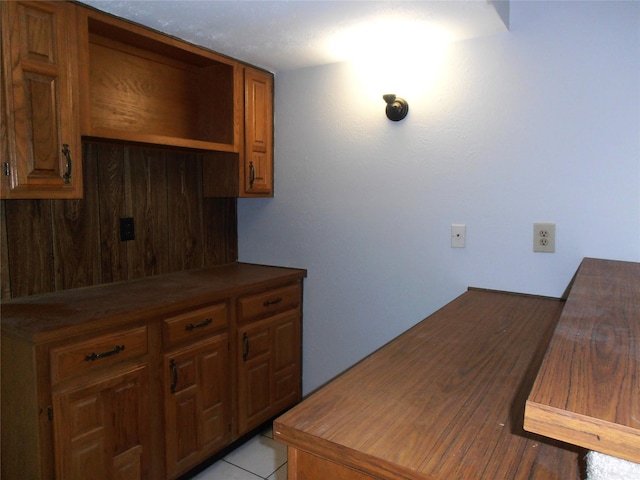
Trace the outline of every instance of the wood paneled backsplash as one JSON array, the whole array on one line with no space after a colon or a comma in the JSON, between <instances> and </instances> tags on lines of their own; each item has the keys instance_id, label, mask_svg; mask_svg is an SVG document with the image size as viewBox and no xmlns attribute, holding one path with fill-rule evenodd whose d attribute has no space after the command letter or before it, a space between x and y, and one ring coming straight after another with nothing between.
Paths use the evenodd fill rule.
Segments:
<instances>
[{"instance_id":1,"label":"wood paneled backsplash","mask_svg":"<svg viewBox=\"0 0 640 480\"><path fill-rule=\"evenodd\" d=\"M142 277L237 261L237 219L235 198L204 198L202 184L202 154L109 143L85 142L83 146L84 198L80 200L2 200L0 227L1 242L0 263L2 284L1 297L5 299ZM135 224L135 241L120 242L119 222L121 217L133 217Z\"/></svg>"}]
</instances>

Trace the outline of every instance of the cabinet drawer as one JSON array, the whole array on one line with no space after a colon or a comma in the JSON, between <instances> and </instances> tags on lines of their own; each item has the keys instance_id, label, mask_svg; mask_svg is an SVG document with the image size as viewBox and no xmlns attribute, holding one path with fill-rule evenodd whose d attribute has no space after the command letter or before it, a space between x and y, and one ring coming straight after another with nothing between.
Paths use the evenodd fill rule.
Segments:
<instances>
[{"instance_id":1,"label":"cabinet drawer","mask_svg":"<svg viewBox=\"0 0 640 480\"><path fill-rule=\"evenodd\" d=\"M274 289L254 295L244 297L239 299L238 304L238 320L241 322L247 322L252 320L266 317L276 313L295 308L299 306L301 299L301 288L299 284L293 284L285 287Z\"/></svg>"},{"instance_id":2,"label":"cabinet drawer","mask_svg":"<svg viewBox=\"0 0 640 480\"><path fill-rule=\"evenodd\" d=\"M92 372L98 369L113 365L128 359L146 354L148 350L147 328L143 327L122 331L93 338L89 340L62 347L51 349L51 374L53 383L72 377Z\"/></svg>"},{"instance_id":3,"label":"cabinet drawer","mask_svg":"<svg viewBox=\"0 0 640 480\"><path fill-rule=\"evenodd\" d=\"M221 303L209 307L186 313L182 315L165 319L163 325L163 338L165 346L173 346L191 339L196 340L201 339L203 335L228 328L227 327L228 310L225 303Z\"/></svg>"}]
</instances>

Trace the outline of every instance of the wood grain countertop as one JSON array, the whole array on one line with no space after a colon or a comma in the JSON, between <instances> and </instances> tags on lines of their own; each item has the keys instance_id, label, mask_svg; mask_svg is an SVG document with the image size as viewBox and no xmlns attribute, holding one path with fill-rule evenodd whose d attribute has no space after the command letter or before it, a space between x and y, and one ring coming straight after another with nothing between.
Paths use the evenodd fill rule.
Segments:
<instances>
[{"instance_id":1,"label":"wood grain countertop","mask_svg":"<svg viewBox=\"0 0 640 480\"><path fill-rule=\"evenodd\" d=\"M346 467L355 474L343 478L458 480L490 479L546 479L569 480L579 478L579 449L524 431L523 418L525 402L564 304L562 300L482 290L471 289L464 294L386 345L314 393L274 422L274 437L295 449ZM297 478L306 478L303 472Z\"/></svg>"},{"instance_id":2,"label":"wood grain countertop","mask_svg":"<svg viewBox=\"0 0 640 480\"><path fill-rule=\"evenodd\" d=\"M640 263L592 259L586 258L579 268L562 314L526 405L525 428L530 431L634 462L640 462Z\"/></svg>"},{"instance_id":3,"label":"wood grain countertop","mask_svg":"<svg viewBox=\"0 0 640 480\"><path fill-rule=\"evenodd\" d=\"M70 333L79 334L85 329L91 329L96 322L108 319L110 326L127 323L133 318L141 320L159 315L167 316L189 308L194 308L226 297L235 296L264 287L268 288L277 283L299 280L306 276L306 270L302 269L260 265L236 262L229 264L138 279L19 298L4 302L0 306L2 332L21 337L33 343L39 343L62 338Z\"/></svg>"}]
</instances>

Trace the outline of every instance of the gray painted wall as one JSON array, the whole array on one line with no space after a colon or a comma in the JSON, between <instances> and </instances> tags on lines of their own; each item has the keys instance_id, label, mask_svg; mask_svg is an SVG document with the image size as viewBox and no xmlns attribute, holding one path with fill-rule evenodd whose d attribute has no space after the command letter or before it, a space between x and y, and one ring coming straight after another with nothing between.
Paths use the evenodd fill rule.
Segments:
<instances>
[{"instance_id":1,"label":"gray painted wall","mask_svg":"<svg viewBox=\"0 0 640 480\"><path fill-rule=\"evenodd\" d=\"M583 256L640 261L640 2L511 2L510 32L449 45L434 81L424 81L424 89L406 96L411 106L408 118L396 124L385 118L381 91L371 98L351 62L278 73L276 80L276 196L272 199L239 201L239 260L308 268L309 275L305 285L304 334L304 391L310 392L472 286L561 297ZM532 252L532 224L540 220L557 223L556 254ZM467 227L467 246L463 249L450 249L450 224L463 222ZM427 61L416 52L416 63Z\"/></svg>"}]
</instances>

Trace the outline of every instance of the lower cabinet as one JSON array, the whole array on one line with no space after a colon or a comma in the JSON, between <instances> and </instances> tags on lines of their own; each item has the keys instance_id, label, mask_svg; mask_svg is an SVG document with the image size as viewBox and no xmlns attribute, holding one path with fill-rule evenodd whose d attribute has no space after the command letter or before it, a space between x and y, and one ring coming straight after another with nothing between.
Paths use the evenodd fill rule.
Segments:
<instances>
[{"instance_id":1,"label":"lower cabinet","mask_svg":"<svg viewBox=\"0 0 640 480\"><path fill-rule=\"evenodd\" d=\"M292 311L246 325L238 329L238 351L241 352L238 370L238 380L239 416L238 421L239 433L243 434L258 426L287 407L299 401L301 395L300 374L300 319L297 311Z\"/></svg>"},{"instance_id":2,"label":"lower cabinet","mask_svg":"<svg viewBox=\"0 0 640 480\"><path fill-rule=\"evenodd\" d=\"M140 365L128 370L107 376L89 384L53 393L53 415L56 468L56 479L108 480L112 479L133 480L147 478L151 458L149 448L150 433L146 417L149 407L149 373L147 365Z\"/></svg>"},{"instance_id":3,"label":"lower cabinet","mask_svg":"<svg viewBox=\"0 0 640 480\"><path fill-rule=\"evenodd\" d=\"M50 480L175 480L236 440L300 400L302 270L260 266L234 265L211 270L118 284L64 292L3 303L1 363L2 394L1 423L2 444L0 477L9 479ZM175 292L178 284L188 293Z\"/></svg>"},{"instance_id":4,"label":"lower cabinet","mask_svg":"<svg viewBox=\"0 0 640 480\"><path fill-rule=\"evenodd\" d=\"M229 443L231 433L229 416L230 396L231 390L227 373L228 363L228 341L227 334L222 334L188 347L180 349L164 356L165 376L165 451L167 474L170 478L185 472Z\"/></svg>"}]
</instances>

